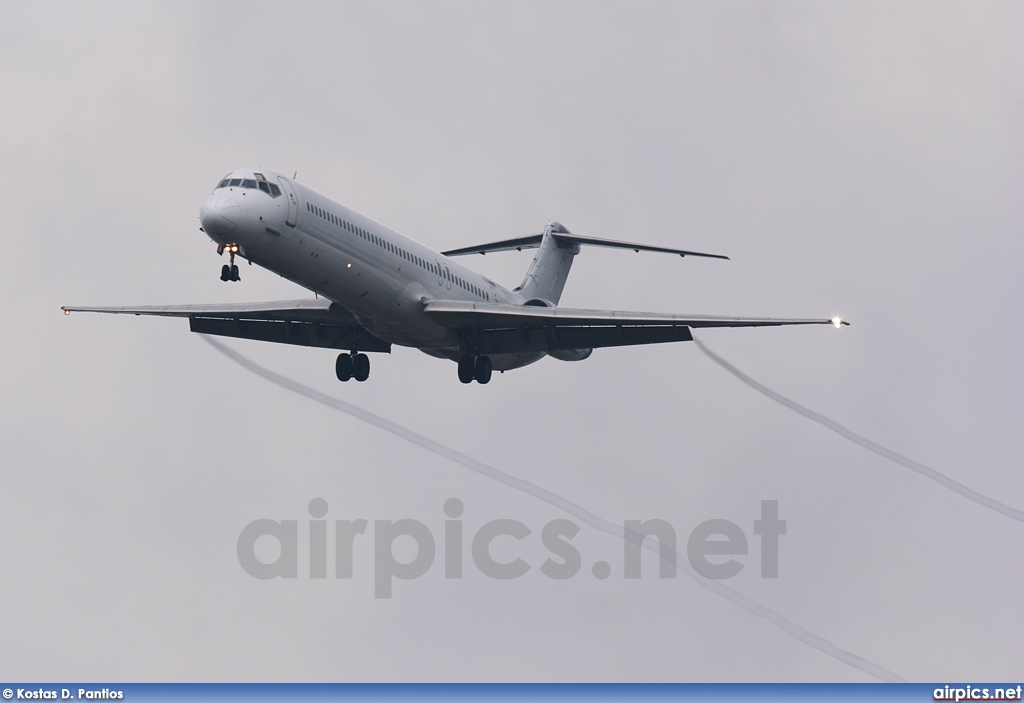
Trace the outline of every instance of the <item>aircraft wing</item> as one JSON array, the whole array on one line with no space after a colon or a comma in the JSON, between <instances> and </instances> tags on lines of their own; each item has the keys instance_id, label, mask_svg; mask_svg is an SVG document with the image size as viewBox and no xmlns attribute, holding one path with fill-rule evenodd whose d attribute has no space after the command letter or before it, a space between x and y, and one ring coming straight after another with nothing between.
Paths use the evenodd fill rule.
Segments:
<instances>
[{"instance_id":1,"label":"aircraft wing","mask_svg":"<svg viewBox=\"0 0 1024 703\"><path fill-rule=\"evenodd\" d=\"M500 353L562 350L634 345L692 340L691 328L718 327L748 327L823 324L849 324L837 319L788 319L632 312L544 307L453 301L432 301L425 304L424 312L444 327L464 331L480 344L480 353Z\"/></svg>"},{"instance_id":2,"label":"aircraft wing","mask_svg":"<svg viewBox=\"0 0 1024 703\"><path fill-rule=\"evenodd\" d=\"M375 337L362 327L350 312L329 300L319 298L261 303L201 304L171 306L95 307L66 306L62 308L68 316L73 312L86 312L160 316L189 318L191 332L307 346L374 352L390 353L391 344Z\"/></svg>"}]
</instances>

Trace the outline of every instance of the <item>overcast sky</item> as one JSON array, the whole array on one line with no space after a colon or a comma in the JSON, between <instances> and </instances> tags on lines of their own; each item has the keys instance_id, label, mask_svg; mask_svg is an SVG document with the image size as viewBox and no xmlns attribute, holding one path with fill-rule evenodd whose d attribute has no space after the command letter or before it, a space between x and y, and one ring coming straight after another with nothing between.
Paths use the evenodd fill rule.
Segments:
<instances>
[{"instance_id":1,"label":"overcast sky","mask_svg":"<svg viewBox=\"0 0 1024 703\"><path fill-rule=\"evenodd\" d=\"M585 526L574 540L584 563L576 578L557 582L542 575L541 529L562 512L251 375L192 334L183 320L60 314L59 306L255 301L306 297L302 288L248 265L240 283L221 283L215 247L198 228L199 204L225 172L248 165L276 169L436 250L528 234L555 218L575 233L725 254L731 262L587 249L577 258L561 303L575 307L792 317L843 315L852 327L704 331L701 340L759 381L876 441L1018 508L1024 507L1024 246L1024 4L1010 2L744 3L720 2L214 3L4 3L0 26L0 188L4 225L0 448L0 678L7 680L870 680L685 579L658 579L654 555L645 555L643 579L623 579L622 543ZM751 547L731 587L843 648L913 680L1019 680L1024 674L1024 526L963 499L791 413L736 381L690 343L598 351L580 364L548 359L480 385L460 385L454 365L403 347L375 358L370 382L338 384L330 351L231 340L230 346L271 369L549 489L612 521L666 519L684 542L699 522L720 517L740 525ZM373 520L423 521L438 539L438 559L422 579L395 582L392 599L374 599ZM304 538L311 498L327 500L327 520L368 519L350 580L310 580ZM261 518L300 521L299 579L258 581L235 558L244 525ZM520 543L495 541L497 559L525 558L534 567L519 580L491 580L473 566L468 545L479 526L498 517L519 520L534 532ZM762 580L754 526L762 500L777 500L789 530L780 540L779 578ZM462 580L443 578L444 501L461 499L467 552ZM505 285L517 285L530 262L527 251L466 260ZM590 575L598 559L613 566L607 581Z\"/></svg>"}]
</instances>

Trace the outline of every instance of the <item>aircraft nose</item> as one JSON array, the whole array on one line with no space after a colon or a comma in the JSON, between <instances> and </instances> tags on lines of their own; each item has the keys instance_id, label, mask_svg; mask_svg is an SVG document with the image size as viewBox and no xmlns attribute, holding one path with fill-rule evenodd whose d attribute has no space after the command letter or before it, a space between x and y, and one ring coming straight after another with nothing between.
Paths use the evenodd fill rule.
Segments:
<instances>
[{"instance_id":1,"label":"aircraft nose","mask_svg":"<svg viewBox=\"0 0 1024 703\"><path fill-rule=\"evenodd\" d=\"M210 195L202 205L200 216L203 228L206 233L212 236L222 237L230 235L236 228L241 217L241 207L233 198L224 194L215 193Z\"/></svg>"}]
</instances>

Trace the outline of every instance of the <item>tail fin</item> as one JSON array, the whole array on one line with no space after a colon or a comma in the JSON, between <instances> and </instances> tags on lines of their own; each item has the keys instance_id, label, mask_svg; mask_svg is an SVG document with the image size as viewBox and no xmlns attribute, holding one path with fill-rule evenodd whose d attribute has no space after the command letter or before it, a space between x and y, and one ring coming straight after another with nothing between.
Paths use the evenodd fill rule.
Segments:
<instances>
[{"instance_id":1,"label":"tail fin","mask_svg":"<svg viewBox=\"0 0 1024 703\"><path fill-rule=\"evenodd\" d=\"M560 234L571 234L565 227L555 221L549 221L545 227L537 252L521 285L514 290L528 299L541 299L557 305L566 282L574 257L581 251L578 243L561 239L551 235Z\"/></svg>"}]
</instances>

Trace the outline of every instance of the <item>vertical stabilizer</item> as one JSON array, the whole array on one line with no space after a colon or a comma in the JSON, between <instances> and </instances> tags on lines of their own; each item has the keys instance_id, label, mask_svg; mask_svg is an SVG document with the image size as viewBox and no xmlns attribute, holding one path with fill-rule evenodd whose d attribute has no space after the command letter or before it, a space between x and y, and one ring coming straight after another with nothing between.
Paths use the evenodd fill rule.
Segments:
<instances>
[{"instance_id":1,"label":"vertical stabilizer","mask_svg":"<svg viewBox=\"0 0 1024 703\"><path fill-rule=\"evenodd\" d=\"M574 258L580 251L579 243L554 238L553 234L571 234L565 227L555 221L549 221L545 227L541 243L522 284L515 290L528 299L543 299L557 306Z\"/></svg>"}]
</instances>

